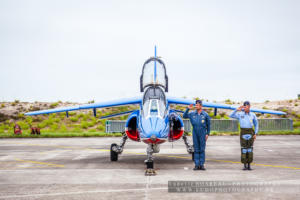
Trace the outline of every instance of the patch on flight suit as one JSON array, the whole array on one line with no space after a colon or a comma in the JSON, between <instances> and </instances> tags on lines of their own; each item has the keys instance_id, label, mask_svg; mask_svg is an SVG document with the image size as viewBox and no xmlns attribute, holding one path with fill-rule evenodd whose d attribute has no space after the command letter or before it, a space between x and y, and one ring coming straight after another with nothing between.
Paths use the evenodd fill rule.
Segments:
<instances>
[{"instance_id":1,"label":"patch on flight suit","mask_svg":"<svg viewBox=\"0 0 300 200\"><path fill-rule=\"evenodd\" d=\"M244 134L246 135L242 135L242 138L246 140L247 140L251 139L252 135L250 134Z\"/></svg>"},{"instance_id":2,"label":"patch on flight suit","mask_svg":"<svg viewBox=\"0 0 300 200\"><path fill-rule=\"evenodd\" d=\"M202 123L206 122L204 121L206 120L202 119Z\"/></svg>"}]
</instances>

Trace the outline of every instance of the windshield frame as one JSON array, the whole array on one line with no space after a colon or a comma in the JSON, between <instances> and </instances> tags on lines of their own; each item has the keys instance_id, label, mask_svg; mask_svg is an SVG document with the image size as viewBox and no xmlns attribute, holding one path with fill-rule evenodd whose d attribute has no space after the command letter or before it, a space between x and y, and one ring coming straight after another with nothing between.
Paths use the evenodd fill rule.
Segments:
<instances>
[{"instance_id":1,"label":"windshield frame","mask_svg":"<svg viewBox=\"0 0 300 200\"><path fill-rule=\"evenodd\" d=\"M152 116L155 116L161 118L165 117L167 110L166 99L165 95L163 91L160 87L149 87L144 94L143 101L142 113L143 115L146 119ZM155 114L150 112L152 111L151 110L154 105L155 103L156 109Z\"/></svg>"}]
</instances>

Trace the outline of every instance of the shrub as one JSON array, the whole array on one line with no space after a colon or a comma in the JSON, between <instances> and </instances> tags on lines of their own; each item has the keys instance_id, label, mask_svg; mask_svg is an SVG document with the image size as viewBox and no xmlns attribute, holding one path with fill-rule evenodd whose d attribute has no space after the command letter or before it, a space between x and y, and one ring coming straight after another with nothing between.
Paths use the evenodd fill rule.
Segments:
<instances>
[{"instance_id":1,"label":"shrub","mask_svg":"<svg viewBox=\"0 0 300 200\"><path fill-rule=\"evenodd\" d=\"M219 115L215 116L215 119L221 119L221 117L222 116Z\"/></svg>"},{"instance_id":2,"label":"shrub","mask_svg":"<svg viewBox=\"0 0 300 200\"><path fill-rule=\"evenodd\" d=\"M287 112L288 110L285 108L282 109L283 112Z\"/></svg>"},{"instance_id":3,"label":"shrub","mask_svg":"<svg viewBox=\"0 0 300 200\"><path fill-rule=\"evenodd\" d=\"M294 101L292 100L287 101L290 103L291 103Z\"/></svg>"},{"instance_id":4,"label":"shrub","mask_svg":"<svg viewBox=\"0 0 300 200\"><path fill-rule=\"evenodd\" d=\"M58 123L62 120L59 118L54 118L54 120L53 118L54 122Z\"/></svg>"},{"instance_id":5,"label":"shrub","mask_svg":"<svg viewBox=\"0 0 300 200\"><path fill-rule=\"evenodd\" d=\"M96 132L98 130L94 129L90 129L90 130L87 131L89 132Z\"/></svg>"},{"instance_id":6,"label":"shrub","mask_svg":"<svg viewBox=\"0 0 300 200\"><path fill-rule=\"evenodd\" d=\"M16 104L17 103L13 102L12 101L11 106L15 106Z\"/></svg>"},{"instance_id":7,"label":"shrub","mask_svg":"<svg viewBox=\"0 0 300 200\"><path fill-rule=\"evenodd\" d=\"M229 117L225 115L224 118L225 119L231 119Z\"/></svg>"},{"instance_id":8,"label":"shrub","mask_svg":"<svg viewBox=\"0 0 300 200\"><path fill-rule=\"evenodd\" d=\"M3 102L1 105L1 108L4 108L5 106L5 104Z\"/></svg>"},{"instance_id":9,"label":"shrub","mask_svg":"<svg viewBox=\"0 0 300 200\"><path fill-rule=\"evenodd\" d=\"M219 116L224 117L226 113L224 112L223 112L219 114L221 115Z\"/></svg>"},{"instance_id":10,"label":"shrub","mask_svg":"<svg viewBox=\"0 0 300 200\"><path fill-rule=\"evenodd\" d=\"M89 123L85 121L82 121L81 124L81 128L86 129L89 127Z\"/></svg>"},{"instance_id":11,"label":"shrub","mask_svg":"<svg viewBox=\"0 0 300 200\"><path fill-rule=\"evenodd\" d=\"M79 113L78 116L78 118L83 118L84 117L84 113Z\"/></svg>"},{"instance_id":12,"label":"shrub","mask_svg":"<svg viewBox=\"0 0 300 200\"><path fill-rule=\"evenodd\" d=\"M27 118L25 119L27 123L31 125L33 120L34 119L30 116L27 116L29 117L25 117Z\"/></svg>"},{"instance_id":13,"label":"shrub","mask_svg":"<svg viewBox=\"0 0 300 200\"><path fill-rule=\"evenodd\" d=\"M18 100L13 101L17 104L21 101Z\"/></svg>"},{"instance_id":14,"label":"shrub","mask_svg":"<svg viewBox=\"0 0 300 200\"><path fill-rule=\"evenodd\" d=\"M100 126L97 126L97 129L101 131L104 131L105 129L106 128L102 125L98 125Z\"/></svg>"},{"instance_id":15,"label":"shrub","mask_svg":"<svg viewBox=\"0 0 300 200\"><path fill-rule=\"evenodd\" d=\"M267 111L268 108L264 106L263 105L262 109L266 109Z\"/></svg>"},{"instance_id":16,"label":"shrub","mask_svg":"<svg viewBox=\"0 0 300 200\"><path fill-rule=\"evenodd\" d=\"M297 102L296 104L295 102L294 106L298 106Z\"/></svg>"},{"instance_id":17,"label":"shrub","mask_svg":"<svg viewBox=\"0 0 300 200\"><path fill-rule=\"evenodd\" d=\"M59 116L60 120L64 120L66 115L65 113L60 113Z\"/></svg>"},{"instance_id":18,"label":"shrub","mask_svg":"<svg viewBox=\"0 0 300 200\"><path fill-rule=\"evenodd\" d=\"M293 127L300 127L300 121L293 123Z\"/></svg>"},{"instance_id":19,"label":"shrub","mask_svg":"<svg viewBox=\"0 0 300 200\"><path fill-rule=\"evenodd\" d=\"M92 122L88 122L88 126L91 127L93 127L96 123L96 121L90 121Z\"/></svg>"},{"instance_id":20,"label":"shrub","mask_svg":"<svg viewBox=\"0 0 300 200\"><path fill-rule=\"evenodd\" d=\"M46 127L47 126L47 122L45 121L43 121L37 125L39 129L40 127L41 129Z\"/></svg>"},{"instance_id":21,"label":"shrub","mask_svg":"<svg viewBox=\"0 0 300 200\"><path fill-rule=\"evenodd\" d=\"M266 99L265 103L269 103L271 101L267 100Z\"/></svg>"},{"instance_id":22,"label":"shrub","mask_svg":"<svg viewBox=\"0 0 300 200\"><path fill-rule=\"evenodd\" d=\"M266 118L270 118L271 116L272 115L268 114L267 113Z\"/></svg>"},{"instance_id":23,"label":"shrub","mask_svg":"<svg viewBox=\"0 0 300 200\"><path fill-rule=\"evenodd\" d=\"M80 133L83 131L78 127L76 127L72 129L71 132L75 132Z\"/></svg>"},{"instance_id":24,"label":"shrub","mask_svg":"<svg viewBox=\"0 0 300 200\"><path fill-rule=\"evenodd\" d=\"M67 127L63 124L62 124L59 130L59 132L67 132Z\"/></svg>"},{"instance_id":25,"label":"shrub","mask_svg":"<svg viewBox=\"0 0 300 200\"><path fill-rule=\"evenodd\" d=\"M225 102L225 104L230 104L231 106L232 103L230 99L226 99Z\"/></svg>"},{"instance_id":26,"label":"shrub","mask_svg":"<svg viewBox=\"0 0 300 200\"><path fill-rule=\"evenodd\" d=\"M54 108L58 106L58 103L57 102L55 103L50 104L50 108Z\"/></svg>"},{"instance_id":27,"label":"shrub","mask_svg":"<svg viewBox=\"0 0 300 200\"><path fill-rule=\"evenodd\" d=\"M75 117L70 117L70 120L73 122L77 122L78 120L78 116L73 116Z\"/></svg>"},{"instance_id":28,"label":"shrub","mask_svg":"<svg viewBox=\"0 0 300 200\"><path fill-rule=\"evenodd\" d=\"M82 118L83 121L86 121L92 117L88 114L84 114Z\"/></svg>"},{"instance_id":29,"label":"shrub","mask_svg":"<svg viewBox=\"0 0 300 200\"><path fill-rule=\"evenodd\" d=\"M58 128L58 124L54 124L50 125L50 131L54 131L53 132L57 130Z\"/></svg>"},{"instance_id":30,"label":"shrub","mask_svg":"<svg viewBox=\"0 0 300 200\"><path fill-rule=\"evenodd\" d=\"M75 116L76 114L76 112L69 112L69 116Z\"/></svg>"},{"instance_id":31,"label":"shrub","mask_svg":"<svg viewBox=\"0 0 300 200\"><path fill-rule=\"evenodd\" d=\"M16 123L19 124L21 128L21 129L25 130L29 129L29 127L28 123L27 123L23 121L20 121Z\"/></svg>"},{"instance_id":32,"label":"shrub","mask_svg":"<svg viewBox=\"0 0 300 200\"><path fill-rule=\"evenodd\" d=\"M42 117L40 116L34 116L33 118L33 122L41 122L42 121Z\"/></svg>"},{"instance_id":33,"label":"shrub","mask_svg":"<svg viewBox=\"0 0 300 200\"><path fill-rule=\"evenodd\" d=\"M4 133L5 129L6 129L6 125L4 124L0 124L0 133Z\"/></svg>"}]
</instances>

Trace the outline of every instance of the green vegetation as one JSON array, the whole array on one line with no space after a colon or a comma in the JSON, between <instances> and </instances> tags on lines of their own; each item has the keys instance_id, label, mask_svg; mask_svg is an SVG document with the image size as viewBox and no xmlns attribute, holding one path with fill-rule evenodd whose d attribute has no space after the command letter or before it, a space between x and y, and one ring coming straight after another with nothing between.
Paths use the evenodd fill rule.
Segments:
<instances>
[{"instance_id":1,"label":"green vegetation","mask_svg":"<svg viewBox=\"0 0 300 200\"><path fill-rule=\"evenodd\" d=\"M225 105L226 104L232 105L233 103L233 101L232 103L230 99L226 99L225 101Z\"/></svg>"},{"instance_id":2,"label":"green vegetation","mask_svg":"<svg viewBox=\"0 0 300 200\"><path fill-rule=\"evenodd\" d=\"M296 121L298 122L293 122L293 126L294 128L299 127L300 127L300 121Z\"/></svg>"},{"instance_id":3,"label":"green vegetation","mask_svg":"<svg viewBox=\"0 0 300 200\"><path fill-rule=\"evenodd\" d=\"M52 103L50 106L50 108L54 108L58 106L59 104L57 101L56 103Z\"/></svg>"},{"instance_id":4,"label":"green vegetation","mask_svg":"<svg viewBox=\"0 0 300 200\"><path fill-rule=\"evenodd\" d=\"M101 136L112 135L110 134L104 134L106 119L100 120L99 117L115 113L138 109L138 106L122 106L120 107L107 108L101 109L97 109L97 118L94 117L92 111L84 112L69 112L69 118L67 118L65 112L47 115L31 116L24 116L24 114L20 112L16 113L16 118L0 122L0 137L71 137L77 137L75 136L84 137ZM291 110L287 116L293 119L295 131L262 132L261 134L299 134L300 122L300 114L295 112L294 110ZM212 108L205 108L206 111L212 119L230 119L225 112L219 111L217 116L215 116ZM21 126L23 132L22 136L15 136L13 133L13 128L16 122ZM41 128L41 136L30 135L30 127L37 127ZM171 108L174 109L185 111L187 106L175 105ZM236 135L240 133L223 133L213 132L212 135ZM126 120L129 115L123 115L111 119L120 120ZM43 104L44 107L50 106L55 107L62 103L59 101L52 104ZM30 109L38 110L41 107L32 105ZM232 105L234 102L228 99L225 102ZM15 105L20 102L13 101L15 102L9 103ZM271 117L272 116L266 113L265 118ZM2 103L1 107L9 104ZM18 104L18 110L22 104ZM286 108L281 110L287 112ZM265 106L263 109L267 109ZM117 136L121 134L116 134Z\"/></svg>"},{"instance_id":5,"label":"green vegetation","mask_svg":"<svg viewBox=\"0 0 300 200\"><path fill-rule=\"evenodd\" d=\"M73 122L77 122L79 120L79 116L73 116L75 117L70 117L70 120Z\"/></svg>"},{"instance_id":6,"label":"green vegetation","mask_svg":"<svg viewBox=\"0 0 300 200\"><path fill-rule=\"evenodd\" d=\"M3 102L1 105L1 108L4 108L5 106L5 104Z\"/></svg>"},{"instance_id":7,"label":"green vegetation","mask_svg":"<svg viewBox=\"0 0 300 200\"><path fill-rule=\"evenodd\" d=\"M120 133L109 133L99 132L95 132L91 131L93 132L67 132L63 133L59 132L42 132L41 135L32 135L28 132L22 133L22 135L16 135L9 133L0 133L0 138L51 138L70 137L111 137L119 137L123 135Z\"/></svg>"}]
</instances>

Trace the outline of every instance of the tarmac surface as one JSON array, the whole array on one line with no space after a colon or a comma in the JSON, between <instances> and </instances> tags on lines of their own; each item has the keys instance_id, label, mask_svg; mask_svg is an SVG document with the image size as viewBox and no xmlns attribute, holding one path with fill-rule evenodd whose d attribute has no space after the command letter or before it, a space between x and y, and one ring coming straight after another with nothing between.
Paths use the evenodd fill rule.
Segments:
<instances>
[{"instance_id":1,"label":"tarmac surface","mask_svg":"<svg viewBox=\"0 0 300 200\"><path fill-rule=\"evenodd\" d=\"M117 162L111 162L109 150L111 143L119 143L121 138L116 137L102 138L28 138L0 139L0 199L53 199L57 200L66 199L175 199L276 199L300 199L300 136L258 136L254 146L254 162L252 171L244 171L240 162L239 136L210 136L207 143L206 152L206 171L193 171L194 164L191 159L191 155L187 154L185 146L182 139L173 143L166 143L161 145L160 153L154 155L155 162L154 166L157 176L145 176L146 144L127 140L124 151ZM278 184L274 190L245 192L230 192L226 191L220 192L168 192L168 181L210 181L249 182ZM264 188L262 185L256 188Z\"/></svg>"}]
</instances>

